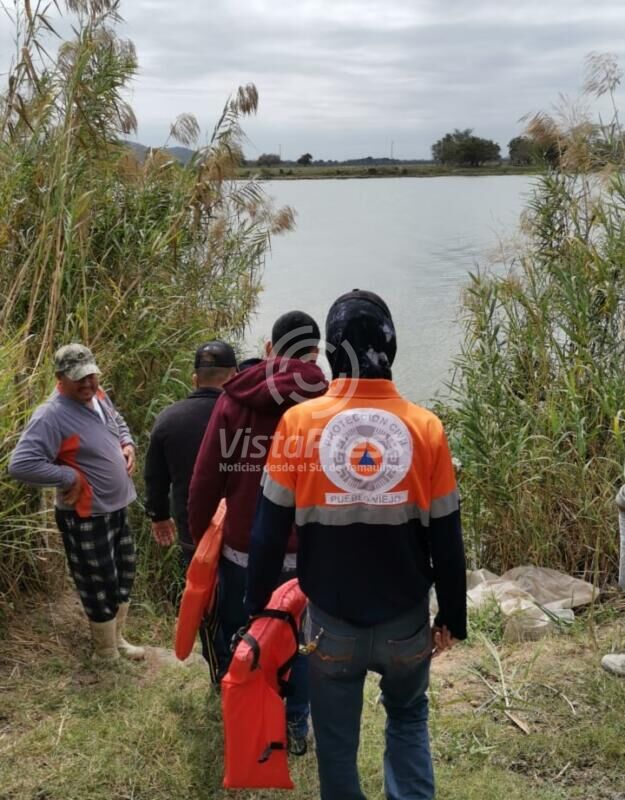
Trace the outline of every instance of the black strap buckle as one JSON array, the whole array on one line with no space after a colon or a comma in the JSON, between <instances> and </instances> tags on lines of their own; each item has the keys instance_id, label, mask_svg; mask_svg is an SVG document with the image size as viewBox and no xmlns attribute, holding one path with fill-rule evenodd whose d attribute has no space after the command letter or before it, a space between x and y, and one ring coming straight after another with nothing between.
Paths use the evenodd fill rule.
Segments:
<instances>
[{"instance_id":1,"label":"black strap buckle","mask_svg":"<svg viewBox=\"0 0 625 800\"><path fill-rule=\"evenodd\" d=\"M278 619L289 623L295 640L295 648L293 654L278 670L277 676L281 694L284 698L292 691L284 677L291 667L299 652L299 633L297 624L292 614L287 611L269 608L262 611L250 618L248 624L242 627L234 634L230 643L230 652L234 652L240 641L245 641L252 650L253 657L250 669L254 672L259 666L260 654L260 647L257 640L249 633L249 629L254 620L265 617L265 618Z\"/></svg>"},{"instance_id":2,"label":"black strap buckle","mask_svg":"<svg viewBox=\"0 0 625 800\"><path fill-rule=\"evenodd\" d=\"M286 750L285 746L283 742L270 742L263 752L258 760L258 763L265 763L270 757L273 751L278 750Z\"/></svg>"}]
</instances>

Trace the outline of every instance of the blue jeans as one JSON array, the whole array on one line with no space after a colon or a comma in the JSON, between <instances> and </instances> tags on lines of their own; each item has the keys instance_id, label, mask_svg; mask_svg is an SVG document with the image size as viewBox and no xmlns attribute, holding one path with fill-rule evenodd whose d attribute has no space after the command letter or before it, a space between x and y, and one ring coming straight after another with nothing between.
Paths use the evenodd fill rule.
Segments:
<instances>
[{"instance_id":1,"label":"blue jeans","mask_svg":"<svg viewBox=\"0 0 625 800\"><path fill-rule=\"evenodd\" d=\"M244 596L246 588L247 570L222 557L219 564L219 613L221 636L215 643L217 648L221 674L226 674L232 655L229 648L233 637L239 629L247 623L248 619L244 606ZM295 736L306 736L308 731L309 700L308 695L308 663L305 657L297 656L292 666L288 684L288 693L286 701L287 717L290 733ZM280 577L280 584L297 577L295 571L284 571Z\"/></svg>"},{"instance_id":2,"label":"blue jeans","mask_svg":"<svg viewBox=\"0 0 625 800\"><path fill-rule=\"evenodd\" d=\"M357 763L364 683L368 669L381 674L382 701L387 714L384 762L385 792L388 800L432 800L434 796L434 781L428 734L428 708L427 691L432 647L427 602L423 601L419 607L388 622L369 628L356 627L330 616L311 604L309 608L311 641L318 637L317 649L309 656L309 684L312 720L316 743L321 800L367 800L360 787Z\"/></svg>"}]
</instances>

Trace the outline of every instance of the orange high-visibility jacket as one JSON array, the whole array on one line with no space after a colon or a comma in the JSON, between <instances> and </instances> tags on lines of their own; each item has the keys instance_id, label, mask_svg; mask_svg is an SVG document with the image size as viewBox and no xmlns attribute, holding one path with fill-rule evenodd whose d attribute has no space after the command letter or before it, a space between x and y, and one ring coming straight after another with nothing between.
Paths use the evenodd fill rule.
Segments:
<instances>
[{"instance_id":1,"label":"orange high-visibility jacket","mask_svg":"<svg viewBox=\"0 0 625 800\"><path fill-rule=\"evenodd\" d=\"M466 638L465 564L459 510L459 499L451 456L442 423L433 413L404 399L389 379L336 379L324 396L302 403L286 411L276 430L265 468L263 491L252 533L246 597L247 609L252 614L265 605L281 567L281 559L293 520L298 534L298 579L309 601L330 615L361 627L381 624L419 605L435 581L440 610L436 623L447 625L455 638Z\"/></svg>"}]
</instances>

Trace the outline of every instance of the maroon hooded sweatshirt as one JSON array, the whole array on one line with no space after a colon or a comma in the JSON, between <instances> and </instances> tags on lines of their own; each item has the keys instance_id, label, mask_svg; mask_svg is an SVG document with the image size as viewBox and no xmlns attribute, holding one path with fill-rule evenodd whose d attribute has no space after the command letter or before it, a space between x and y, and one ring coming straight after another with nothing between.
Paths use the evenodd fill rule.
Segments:
<instances>
[{"instance_id":1,"label":"maroon hooded sweatshirt","mask_svg":"<svg viewBox=\"0 0 625 800\"><path fill-rule=\"evenodd\" d=\"M285 411L299 402L324 394L327 389L327 383L320 368L313 362L277 357L253 366L236 375L224 385L222 394L215 406L196 459L188 495L188 516L190 533L196 544L201 540L222 497L227 499L227 511L224 527L224 543L236 551L248 553L252 526L263 470L275 429ZM292 535L287 552L296 552L296 541Z\"/></svg>"}]
</instances>

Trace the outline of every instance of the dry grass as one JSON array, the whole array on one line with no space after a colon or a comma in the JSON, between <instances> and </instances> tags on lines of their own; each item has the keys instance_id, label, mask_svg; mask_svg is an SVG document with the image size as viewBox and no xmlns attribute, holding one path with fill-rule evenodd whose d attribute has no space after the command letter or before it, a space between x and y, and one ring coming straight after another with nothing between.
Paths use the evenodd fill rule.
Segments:
<instances>
[{"instance_id":1,"label":"dry grass","mask_svg":"<svg viewBox=\"0 0 625 800\"><path fill-rule=\"evenodd\" d=\"M207 675L201 663L186 667L122 663L96 672L89 661L87 631L76 600L68 593L57 603L42 603L14 614L0 648L0 799L10 800L96 800L187 797L210 800L235 796L221 789L221 726L218 699L209 691ZM625 683L603 673L598 666L600 652L625 646L625 627L621 610L611 602L596 608L591 616L577 622L572 635L529 645L487 647L475 634L474 643L459 648L435 662L431 695L433 749L436 763L439 800L617 800L623 800L622 754L625 737ZM382 798L383 709L376 701L377 687L373 678L368 684L363 723L360 759L363 787L370 800ZM155 646L171 642L171 620L138 608L132 617L134 638ZM293 762L294 800L312 800L319 796L314 755ZM236 796L248 800L283 796L277 792L240 792ZM502 694L502 677L511 705L506 709Z\"/></svg>"}]
</instances>

